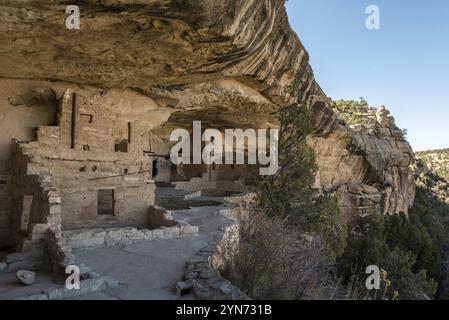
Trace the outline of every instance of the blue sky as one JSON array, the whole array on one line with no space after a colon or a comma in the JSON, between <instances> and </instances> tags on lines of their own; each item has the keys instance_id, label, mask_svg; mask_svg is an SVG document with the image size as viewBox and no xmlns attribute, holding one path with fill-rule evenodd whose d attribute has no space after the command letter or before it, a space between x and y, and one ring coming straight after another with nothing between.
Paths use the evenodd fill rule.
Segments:
<instances>
[{"instance_id":1,"label":"blue sky","mask_svg":"<svg viewBox=\"0 0 449 320\"><path fill-rule=\"evenodd\" d=\"M391 112L400 128L407 128L408 138L415 151L449 147L449 0L289 0L286 4L291 25L310 54L310 62L314 70L317 81L328 95L335 99L365 97L372 106L385 105ZM366 15L365 10L368 5L377 5L380 9L381 30L368 30L365 26Z\"/></svg>"}]
</instances>

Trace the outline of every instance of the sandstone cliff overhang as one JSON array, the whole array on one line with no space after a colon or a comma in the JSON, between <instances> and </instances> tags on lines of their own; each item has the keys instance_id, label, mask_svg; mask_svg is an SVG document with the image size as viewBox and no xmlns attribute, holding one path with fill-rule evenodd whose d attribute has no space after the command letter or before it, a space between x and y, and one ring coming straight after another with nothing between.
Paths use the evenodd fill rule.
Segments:
<instances>
[{"instance_id":1,"label":"sandstone cliff overhang","mask_svg":"<svg viewBox=\"0 0 449 320\"><path fill-rule=\"evenodd\" d=\"M307 52L290 27L283 0L86 0L79 3L81 14L81 30L69 30L65 28L67 1L49 0L5 0L0 3L1 20L0 25L0 78L43 81L42 86L63 85L82 91L84 87L99 87L116 97L120 92L137 93L146 97L162 111L163 115L159 115L158 134L165 135L174 127L188 127L193 120L201 120L209 126L217 128L236 127L267 127L277 125L277 119L272 116L273 112L285 103L282 97L286 87L294 82L303 96L309 99L315 122L315 131L308 141L315 150L319 166L318 185L324 192L335 192L339 198L341 206L348 216L372 212L391 213L406 212L413 202L414 184L409 166L413 163L413 154L409 145L397 132L394 122L383 126L384 135L375 137L365 133L358 133L339 123L329 106L328 99L314 79ZM140 108L131 101L130 105Z\"/></svg>"},{"instance_id":2,"label":"sandstone cliff overhang","mask_svg":"<svg viewBox=\"0 0 449 320\"><path fill-rule=\"evenodd\" d=\"M83 1L79 5L81 13L81 30L67 30L65 26L67 1L49 1L21 0L19 6L17 1L6 1L1 4L2 19L0 32L4 35L1 40L0 77L11 78L57 80L108 87L137 87L143 90L157 86L169 87L227 78L237 79L255 88L263 95L275 99L294 77L300 76L304 91L312 91L316 87L308 60L308 54L289 25L283 0L260 1L256 0L241 1L231 0L138 0L123 0Z\"/></svg>"}]
</instances>

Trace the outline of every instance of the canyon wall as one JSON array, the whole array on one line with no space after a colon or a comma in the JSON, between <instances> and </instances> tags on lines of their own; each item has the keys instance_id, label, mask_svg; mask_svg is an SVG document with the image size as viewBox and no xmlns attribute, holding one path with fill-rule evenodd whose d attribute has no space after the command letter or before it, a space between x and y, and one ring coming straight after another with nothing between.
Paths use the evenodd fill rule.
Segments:
<instances>
[{"instance_id":1,"label":"canyon wall","mask_svg":"<svg viewBox=\"0 0 449 320\"><path fill-rule=\"evenodd\" d=\"M388 214L403 212L407 214L413 204L415 193L415 184L413 172L411 167L414 162L414 154L402 131L395 124L395 120L384 107L377 109L370 109L358 114L362 122L358 125L350 125L342 123L336 114L337 120L331 133L324 135L313 135L308 138L309 144L315 152L319 169L316 179L316 186L326 192L334 193L337 198L343 219L348 222L357 217L377 213Z\"/></svg>"},{"instance_id":2,"label":"canyon wall","mask_svg":"<svg viewBox=\"0 0 449 320\"><path fill-rule=\"evenodd\" d=\"M1 160L5 165L0 166L0 194L3 200L11 191L11 174L6 164L11 162L12 139L33 143L37 138L35 131L39 126L56 125L57 104L67 89L78 93L89 100L90 112L101 115L112 112L117 121L131 118L147 124L141 134L152 131L157 140L166 140L172 128L190 128L193 120L201 120L206 128L266 128L279 125L273 113L286 102L283 94L286 87L293 83L310 104L313 113L315 130L309 138L309 144L315 150L319 167L317 186L324 192L335 193L338 197L344 221L348 221L361 214L407 212L414 199L413 176L409 167L414 160L411 149L388 115L380 115L376 125L379 133L359 132L339 122L330 107L329 100L314 79L307 52L290 26L282 0L88 0L80 2L81 26L80 30L68 30L65 26L67 0L1 0L0 5L0 82L1 86L0 111ZM7 239L8 222L17 210L2 200L0 215L0 232ZM42 153L39 160L49 164L52 160L48 153ZM76 179L71 173L67 178Z\"/></svg>"}]
</instances>

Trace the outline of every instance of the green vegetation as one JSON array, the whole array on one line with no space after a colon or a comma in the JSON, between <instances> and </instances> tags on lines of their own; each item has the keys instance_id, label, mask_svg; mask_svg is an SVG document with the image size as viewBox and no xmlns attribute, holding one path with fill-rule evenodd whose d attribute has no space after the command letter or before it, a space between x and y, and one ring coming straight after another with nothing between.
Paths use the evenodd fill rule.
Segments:
<instances>
[{"instance_id":1,"label":"green vegetation","mask_svg":"<svg viewBox=\"0 0 449 320\"><path fill-rule=\"evenodd\" d=\"M416 178L416 185L428 191L428 193L433 195L437 199L448 204L449 204L449 184L446 179L442 177L438 172L442 171L437 169L429 170L423 159L417 159L415 166L415 170L418 174Z\"/></svg>"},{"instance_id":2,"label":"green vegetation","mask_svg":"<svg viewBox=\"0 0 449 320\"><path fill-rule=\"evenodd\" d=\"M335 199L327 195L317 196L313 186L317 169L314 153L305 143L306 136L312 132L312 119L310 108L300 97L290 90L290 94L296 97L295 103L280 110L279 153L279 169L276 174L260 178L256 184L260 210L270 217L275 217L286 221L286 226L295 228L296 232L320 235L324 240L328 257L333 260L341 253L345 244L344 239L336 230L339 219L339 212Z\"/></svg>"},{"instance_id":3,"label":"green vegetation","mask_svg":"<svg viewBox=\"0 0 449 320\"><path fill-rule=\"evenodd\" d=\"M307 107L301 104L296 104L284 108L279 113L281 125L279 131L279 143L278 147L279 161L279 170L273 175L267 176L260 178L256 177L256 188L260 195L258 198L260 207L268 216L276 216L282 218L293 218L291 214L296 212L293 207L310 207L312 203L314 175L317 169L313 152L305 143L306 136L312 131L311 122L311 114ZM299 219L296 215L295 220Z\"/></svg>"},{"instance_id":4,"label":"green vegetation","mask_svg":"<svg viewBox=\"0 0 449 320\"><path fill-rule=\"evenodd\" d=\"M346 238L345 227L338 228L339 211L335 200L328 195L317 196L313 186L317 168L313 151L306 144L305 138L312 130L312 116L307 105L298 96L294 104L284 107L279 113L280 124L279 139L279 169L274 175L262 177L256 175L254 184L257 200L255 205L241 210L240 227L239 251L234 260L229 262L223 271L224 275L250 296L257 299L298 299L323 298L324 286L329 270L343 251Z\"/></svg>"},{"instance_id":5,"label":"green vegetation","mask_svg":"<svg viewBox=\"0 0 449 320\"><path fill-rule=\"evenodd\" d=\"M441 155L449 154L449 148L445 148L447 149L432 150L422 151L416 153L419 157L435 154L439 155L443 154Z\"/></svg>"},{"instance_id":6,"label":"green vegetation","mask_svg":"<svg viewBox=\"0 0 449 320\"><path fill-rule=\"evenodd\" d=\"M352 227L348 239L348 245L338 264L338 270L347 285L351 282L355 274L362 279L367 265L376 265L385 270L391 285L387 298L396 296L400 299L449 298L449 281L447 265L449 254L449 205L440 200L424 187L418 187L414 206L408 217L403 214L383 216L370 216L360 219L357 224ZM364 287L364 283L360 283L358 288L362 295L370 295Z\"/></svg>"},{"instance_id":7,"label":"green vegetation","mask_svg":"<svg viewBox=\"0 0 449 320\"><path fill-rule=\"evenodd\" d=\"M332 101L331 106L338 118L341 122L347 125L361 125L365 123L366 119L361 114L365 113L369 108L368 102L364 98L360 98L360 100L342 100Z\"/></svg>"},{"instance_id":8,"label":"green vegetation","mask_svg":"<svg viewBox=\"0 0 449 320\"><path fill-rule=\"evenodd\" d=\"M256 178L254 185L257 196L255 204L242 209L240 220L240 245L238 254L224 267L223 274L251 297L257 299L420 299L449 298L449 279L448 272L449 248L449 205L434 194L442 182L447 192L447 183L437 175L427 172L419 177L415 204L408 215L372 215L360 218L351 228L339 226L339 214L336 202L331 195L318 195L312 186L317 168L313 152L306 146L305 139L312 129L312 118L307 105L299 97L295 103L282 109L279 114L281 124L279 140L279 170L275 175ZM365 270L368 265L377 265L381 270L381 290L367 290L365 284ZM367 103L362 99L358 101L335 101L334 106L342 114L351 114L356 117L361 108L367 108ZM344 118L346 123L357 122L356 118Z\"/></svg>"},{"instance_id":9,"label":"green vegetation","mask_svg":"<svg viewBox=\"0 0 449 320\"><path fill-rule=\"evenodd\" d=\"M437 175L446 180L449 181L449 149L442 149L438 150L419 152L416 153L416 157L431 170Z\"/></svg>"}]
</instances>

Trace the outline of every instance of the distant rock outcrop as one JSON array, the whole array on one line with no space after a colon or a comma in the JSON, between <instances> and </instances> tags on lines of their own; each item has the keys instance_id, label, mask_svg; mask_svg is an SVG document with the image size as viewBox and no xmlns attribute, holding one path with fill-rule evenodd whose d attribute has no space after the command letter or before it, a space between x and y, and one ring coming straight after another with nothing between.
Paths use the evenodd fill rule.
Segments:
<instances>
[{"instance_id":1,"label":"distant rock outcrop","mask_svg":"<svg viewBox=\"0 0 449 320\"><path fill-rule=\"evenodd\" d=\"M416 155L417 160L414 168L417 186L425 189L438 199L449 204L449 149L445 149L441 150L437 150L421 152L417 152Z\"/></svg>"},{"instance_id":2,"label":"distant rock outcrop","mask_svg":"<svg viewBox=\"0 0 449 320\"><path fill-rule=\"evenodd\" d=\"M416 157L431 170L431 171L448 181L449 179L449 149L443 149L439 150L435 150L419 152L416 152Z\"/></svg>"},{"instance_id":3,"label":"distant rock outcrop","mask_svg":"<svg viewBox=\"0 0 449 320\"><path fill-rule=\"evenodd\" d=\"M413 152L409 144L405 139L402 131L395 124L394 119L386 108L382 106L378 109L369 108L350 111L335 111L336 120L330 133L322 135L312 135L309 139L309 144L315 151L319 168L317 179L317 185L327 192L335 192L344 220L349 221L356 216L377 213L390 214L403 212L407 214L413 204L415 193L415 184L411 165L415 162ZM343 113L352 117L357 116L357 125L345 123Z\"/></svg>"}]
</instances>

